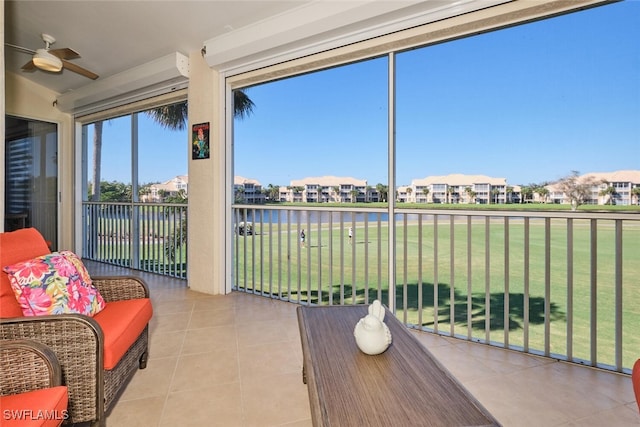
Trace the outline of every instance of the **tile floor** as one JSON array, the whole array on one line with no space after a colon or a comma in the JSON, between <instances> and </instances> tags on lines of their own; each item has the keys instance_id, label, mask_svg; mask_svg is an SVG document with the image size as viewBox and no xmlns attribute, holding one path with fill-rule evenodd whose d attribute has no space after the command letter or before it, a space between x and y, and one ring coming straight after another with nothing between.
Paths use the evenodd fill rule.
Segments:
<instances>
[{"instance_id":1,"label":"tile floor","mask_svg":"<svg viewBox=\"0 0 640 427\"><path fill-rule=\"evenodd\" d=\"M184 281L136 272L149 283L155 311L150 327L150 355L147 369L137 372L107 419L108 427L239 426L311 426L307 390L301 379L302 357L295 309L296 305L241 293L224 296L212 296L190 291ZM547 359L423 333L415 333L418 338L504 426L640 426L640 416L629 377ZM119 269L88 262L88 268L94 275L120 273Z\"/></svg>"}]
</instances>

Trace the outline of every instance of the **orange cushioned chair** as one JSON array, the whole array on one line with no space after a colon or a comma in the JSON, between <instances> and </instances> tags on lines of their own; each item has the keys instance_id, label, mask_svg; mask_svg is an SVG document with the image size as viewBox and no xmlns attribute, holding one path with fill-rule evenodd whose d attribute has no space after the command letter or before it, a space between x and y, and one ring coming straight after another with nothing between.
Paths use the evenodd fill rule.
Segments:
<instances>
[{"instance_id":1,"label":"orange cushioned chair","mask_svg":"<svg viewBox=\"0 0 640 427\"><path fill-rule=\"evenodd\" d=\"M632 374L632 382L635 395L637 404L638 404L639 409L640 411L640 359L637 359L633 367Z\"/></svg>"},{"instance_id":2,"label":"orange cushioned chair","mask_svg":"<svg viewBox=\"0 0 640 427\"><path fill-rule=\"evenodd\" d=\"M0 424L4 427L59 427L68 416L67 410L68 398L67 387L61 385L61 370L57 358L51 349L37 342L28 340L0 340L0 407L2 411L2 420Z\"/></svg>"},{"instance_id":3,"label":"orange cushioned chair","mask_svg":"<svg viewBox=\"0 0 640 427\"><path fill-rule=\"evenodd\" d=\"M147 285L139 278L127 276L103 277L92 277L91 281L106 303L105 308L92 317L81 314L60 314L25 317L12 289L8 276L1 268L50 253L47 243L34 227L0 234L0 339L6 340L27 339L37 341L51 348L56 355L62 368L62 383L67 386L69 395L68 412L69 422L80 423L89 421L95 426L105 426L106 414L112 407L123 388L138 368L145 369L148 351L148 323L152 316L152 308Z\"/></svg>"}]
</instances>

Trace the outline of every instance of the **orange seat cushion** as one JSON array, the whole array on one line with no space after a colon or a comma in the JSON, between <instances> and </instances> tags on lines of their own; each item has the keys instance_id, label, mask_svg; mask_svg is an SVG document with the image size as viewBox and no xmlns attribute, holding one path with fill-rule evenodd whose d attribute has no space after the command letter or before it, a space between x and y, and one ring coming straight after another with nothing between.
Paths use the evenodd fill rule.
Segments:
<instances>
[{"instance_id":1,"label":"orange seat cushion","mask_svg":"<svg viewBox=\"0 0 640 427\"><path fill-rule=\"evenodd\" d=\"M23 316L22 310L16 298L7 274L2 269L3 267L50 253L49 247L41 234L34 228L26 228L10 232L0 233L0 318L10 318Z\"/></svg>"},{"instance_id":2,"label":"orange seat cushion","mask_svg":"<svg viewBox=\"0 0 640 427\"><path fill-rule=\"evenodd\" d=\"M109 370L113 369L117 364L125 353L137 339L145 328L152 317L152 304L149 298L136 299L108 302L105 308L93 317L101 327L104 335L104 369Z\"/></svg>"},{"instance_id":3,"label":"orange seat cushion","mask_svg":"<svg viewBox=\"0 0 640 427\"><path fill-rule=\"evenodd\" d=\"M2 409L2 421L0 425L8 427L55 427L60 426L67 417L68 391L65 385L17 394L0 397L0 406Z\"/></svg>"}]
</instances>

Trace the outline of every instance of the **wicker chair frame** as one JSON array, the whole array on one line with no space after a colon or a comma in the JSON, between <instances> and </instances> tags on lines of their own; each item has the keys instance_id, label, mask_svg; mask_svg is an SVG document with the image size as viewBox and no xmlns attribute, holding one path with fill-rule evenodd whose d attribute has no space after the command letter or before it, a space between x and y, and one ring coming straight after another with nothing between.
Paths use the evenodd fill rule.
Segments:
<instances>
[{"instance_id":1,"label":"wicker chair frame","mask_svg":"<svg viewBox=\"0 0 640 427\"><path fill-rule=\"evenodd\" d=\"M61 368L54 352L46 346L38 342L30 340L1 340L0 345L0 396L12 395L61 385Z\"/></svg>"},{"instance_id":2,"label":"wicker chair frame","mask_svg":"<svg viewBox=\"0 0 640 427\"><path fill-rule=\"evenodd\" d=\"M0 339L5 340L27 339L39 342L50 348L56 355L62 370L62 383L68 387L69 395L69 423L81 423L90 421L92 426L106 426L106 416L115 404L117 398L138 368L142 369L146 368L148 349L148 325L145 329L113 369L109 371L104 370L104 339L102 329L94 319L88 316L77 314L56 315L0 319ZM149 297L148 285L140 278L129 276L116 276L112 277L92 277L92 281L106 302Z\"/></svg>"}]
</instances>

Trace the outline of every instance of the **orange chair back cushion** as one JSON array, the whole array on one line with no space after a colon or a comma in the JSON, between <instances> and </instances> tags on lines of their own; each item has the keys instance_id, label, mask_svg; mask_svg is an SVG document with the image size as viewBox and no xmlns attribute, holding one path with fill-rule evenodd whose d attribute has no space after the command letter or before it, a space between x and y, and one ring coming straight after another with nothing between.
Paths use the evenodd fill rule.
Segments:
<instances>
[{"instance_id":1,"label":"orange chair back cushion","mask_svg":"<svg viewBox=\"0 0 640 427\"><path fill-rule=\"evenodd\" d=\"M26 228L10 232L0 233L0 318L6 318L19 317L23 316L22 310L15 297L15 294L10 284L8 276L1 268L2 267L50 253L49 247L41 234L34 228Z\"/></svg>"},{"instance_id":2,"label":"orange chair back cushion","mask_svg":"<svg viewBox=\"0 0 640 427\"><path fill-rule=\"evenodd\" d=\"M635 395L639 410L640 410L640 359L637 359L633 367L632 374L632 381Z\"/></svg>"}]
</instances>

